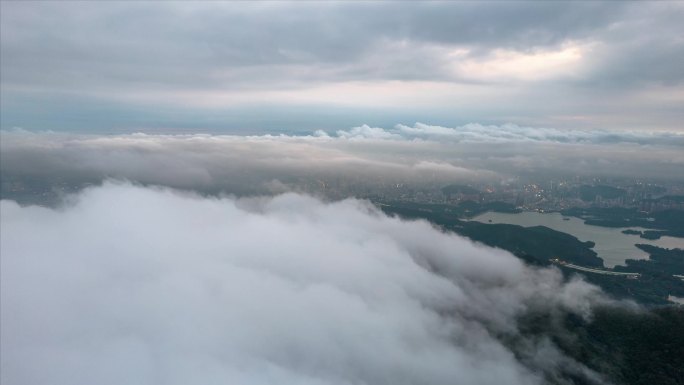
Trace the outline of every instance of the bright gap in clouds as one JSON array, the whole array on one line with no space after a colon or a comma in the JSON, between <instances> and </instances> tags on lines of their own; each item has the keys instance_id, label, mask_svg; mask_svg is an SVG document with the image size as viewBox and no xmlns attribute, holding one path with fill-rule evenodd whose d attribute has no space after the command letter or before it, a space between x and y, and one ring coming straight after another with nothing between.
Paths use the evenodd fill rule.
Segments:
<instances>
[{"instance_id":1,"label":"bright gap in clouds","mask_svg":"<svg viewBox=\"0 0 684 385\"><path fill-rule=\"evenodd\" d=\"M600 384L599 376L562 354L548 338L523 336L518 329L518 320L528 314L558 315L567 312L590 318L592 306L607 302L597 288L578 280L564 283L558 270L530 268L506 252L477 245L463 238L437 230L425 222L407 222L386 216L365 202L354 200L325 203L307 196L288 194L272 198L210 199L159 188L144 188L127 184L109 183L88 189L60 208L21 207L11 201L1 202L2 305L2 384L66 383L71 384L264 384L268 383L327 384L535 384L572 375Z\"/></svg>"},{"instance_id":2,"label":"bright gap in clouds","mask_svg":"<svg viewBox=\"0 0 684 385\"><path fill-rule=\"evenodd\" d=\"M466 78L478 79L482 81L507 80L522 80L533 81L561 77L569 78L580 73L582 65L582 60L590 48L575 44L567 44L558 49L527 53L510 50L499 49L492 52L488 57L474 59L462 58L462 50L457 50L454 54L454 74Z\"/></svg>"}]
</instances>

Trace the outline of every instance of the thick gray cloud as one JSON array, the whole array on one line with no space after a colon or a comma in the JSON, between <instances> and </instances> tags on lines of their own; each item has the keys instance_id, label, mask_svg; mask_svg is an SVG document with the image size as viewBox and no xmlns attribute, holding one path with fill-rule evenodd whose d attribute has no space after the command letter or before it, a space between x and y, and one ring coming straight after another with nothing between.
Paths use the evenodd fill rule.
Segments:
<instances>
[{"instance_id":1,"label":"thick gray cloud","mask_svg":"<svg viewBox=\"0 0 684 385\"><path fill-rule=\"evenodd\" d=\"M98 101L88 112L101 128L111 128L112 109L126 111L117 127L159 126L154 117L170 122L182 120L184 128L258 126L274 106L315 106L343 119L339 106L379 109L386 116L392 109L410 111L423 120L438 114L447 125L453 123L453 115L464 115L467 120L562 126L625 128L680 128L683 72L680 62L684 51L681 22L684 10L680 3L581 2L481 3L455 2L433 3L219 3L215 2L163 3L2 2L1 45L3 128L14 126L47 128L34 116L47 113L61 129L64 122L79 123L85 105ZM302 111L280 117L287 123L307 123L310 113ZM235 122L233 117L246 106L258 108ZM54 103L63 106L56 111L49 111ZM174 111L179 108L185 112L182 119Z\"/></svg>"},{"instance_id":2,"label":"thick gray cloud","mask_svg":"<svg viewBox=\"0 0 684 385\"><path fill-rule=\"evenodd\" d=\"M239 4L196 3L190 4L121 3L93 4L50 2L37 4L4 4L3 33L4 64L7 82L49 79L65 84L71 81L90 81L90 75L106 75L103 80L212 86L220 68L234 70L235 78L229 77L227 83L260 83L273 81L274 74L263 67L277 65L292 66L303 65L307 70L300 73L303 79L331 81L330 75L353 78L429 79L438 76L448 76L434 69L441 61L430 64L430 46L462 46L475 49L479 55L498 48L525 50L559 45L569 40L581 40L609 27L626 13L623 4L574 4L568 3L540 4L460 3L388 4L384 3L311 5L291 3ZM382 61L391 67L375 69L363 65L377 53L395 53ZM239 77L253 72L265 77ZM282 69L297 75L295 67ZM72 76L60 79L56 74ZM34 60L36 56L45 57L40 61Z\"/></svg>"},{"instance_id":3,"label":"thick gray cloud","mask_svg":"<svg viewBox=\"0 0 684 385\"><path fill-rule=\"evenodd\" d=\"M260 199L209 199L157 188L145 188L122 184L109 184L86 190L61 208L22 207L11 201L0 201L2 273L2 382L20 385L41 383L98 384L276 383L293 384L505 384L573 383L565 376L584 377L590 383L602 383L600 376L567 357L545 336L522 336L518 329L518 320L528 314L560 315L569 312L588 319L595 305L609 303L594 286L575 280L565 283L557 269L531 269L506 252L476 245L460 237L444 233L423 222L406 222L387 217L365 202L350 200L327 204L309 197L292 194Z\"/></svg>"},{"instance_id":4,"label":"thick gray cloud","mask_svg":"<svg viewBox=\"0 0 684 385\"><path fill-rule=\"evenodd\" d=\"M301 73L304 79L339 80L327 76L347 73L354 79L386 77L393 79L426 79L446 75L434 70L442 61L426 60L431 47L462 47L473 49L475 55L485 55L494 48L527 51L559 46L570 41L593 40L636 44L630 37L639 35L645 49L656 53L664 47L675 48L671 55L681 54L680 41L662 36L662 32L675 33L678 29L678 16L684 11L678 4L635 5L620 3L429 3L407 4L370 3L356 4L307 4L287 3L239 4L195 3L191 4L121 3L94 4L45 2L36 4L4 3L3 48L7 54L3 59L7 81L29 80L22 77L65 75L71 72L72 79L53 79L62 82L78 79L88 81L89 74L115 77L114 81L156 82L210 86L213 80L197 83L199 79L217 79L214 73L222 68L235 69L236 77L255 70L261 76L270 74L261 66L284 65L304 65L309 71ZM379 50L381 54L395 52L383 61L391 66L378 71L363 67L363 62ZM229 80L256 83L272 81L272 77ZM639 71L656 77L659 71ZM629 29L649 27L651 31ZM191 75L171 79L171 75ZM34 60L36 56L45 57L40 61ZM43 72L47 65L53 71ZM284 69L296 73L296 68Z\"/></svg>"}]
</instances>

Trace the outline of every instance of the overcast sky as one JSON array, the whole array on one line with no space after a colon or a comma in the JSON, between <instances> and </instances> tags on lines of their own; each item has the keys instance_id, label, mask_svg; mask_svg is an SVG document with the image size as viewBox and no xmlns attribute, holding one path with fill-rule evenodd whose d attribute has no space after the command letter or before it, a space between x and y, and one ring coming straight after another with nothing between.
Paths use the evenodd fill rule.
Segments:
<instances>
[{"instance_id":1,"label":"overcast sky","mask_svg":"<svg viewBox=\"0 0 684 385\"><path fill-rule=\"evenodd\" d=\"M279 132L345 129L366 124L385 127L420 122L451 127L471 122L486 124L511 123L536 127L682 131L684 96L684 2L474 3L320 3L121 2L1 2L2 128L20 127L31 130L112 132L145 131Z\"/></svg>"}]
</instances>

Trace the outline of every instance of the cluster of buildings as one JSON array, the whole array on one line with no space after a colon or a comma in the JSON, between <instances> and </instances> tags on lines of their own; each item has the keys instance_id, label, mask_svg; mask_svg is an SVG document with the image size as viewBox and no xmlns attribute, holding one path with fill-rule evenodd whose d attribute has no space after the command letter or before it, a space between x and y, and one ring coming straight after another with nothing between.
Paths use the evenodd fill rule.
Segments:
<instances>
[{"instance_id":1,"label":"cluster of buildings","mask_svg":"<svg viewBox=\"0 0 684 385\"><path fill-rule=\"evenodd\" d=\"M378 183L374 186L355 186L350 184L339 190L334 184L327 186L326 195L337 196L377 197L386 200L412 201L421 203L456 204L466 201L473 201L481 203L496 202L504 202L525 210L556 211L574 207L586 208L591 207L616 207L637 208L645 213L673 209L684 210L684 187L676 185L668 186L632 181L610 182L599 179L585 180L578 179L569 180L551 180L543 182L523 182L519 181L496 185L490 184L445 185L439 183L415 185L404 183Z\"/></svg>"}]
</instances>

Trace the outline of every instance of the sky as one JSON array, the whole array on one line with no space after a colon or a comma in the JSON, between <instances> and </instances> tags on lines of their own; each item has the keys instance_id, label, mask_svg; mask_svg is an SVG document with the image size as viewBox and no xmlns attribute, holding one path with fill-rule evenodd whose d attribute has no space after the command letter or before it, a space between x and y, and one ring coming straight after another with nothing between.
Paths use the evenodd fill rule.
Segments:
<instances>
[{"instance_id":1,"label":"sky","mask_svg":"<svg viewBox=\"0 0 684 385\"><path fill-rule=\"evenodd\" d=\"M293 133L347 129L365 124L381 128L418 123L451 127L470 123L572 129L643 130L681 131L684 117L684 26L684 5L680 2L423 2L419 3L361 2L271 2L244 3L200 2L1 2L1 128L96 133L126 133L133 132Z\"/></svg>"}]
</instances>

